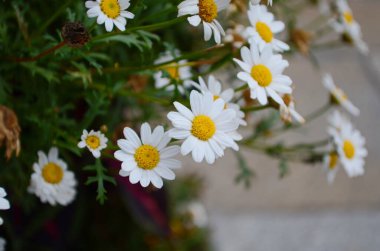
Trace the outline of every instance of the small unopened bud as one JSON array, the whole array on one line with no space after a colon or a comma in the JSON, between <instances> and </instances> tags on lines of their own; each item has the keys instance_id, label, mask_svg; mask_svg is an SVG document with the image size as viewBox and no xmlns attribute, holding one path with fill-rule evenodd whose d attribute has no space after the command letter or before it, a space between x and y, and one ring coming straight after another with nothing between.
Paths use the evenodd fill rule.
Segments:
<instances>
[{"instance_id":1,"label":"small unopened bud","mask_svg":"<svg viewBox=\"0 0 380 251\"><path fill-rule=\"evenodd\" d=\"M61 33L64 40L68 46L72 47L77 48L81 47L88 42L90 38L89 34L87 30L82 23L76 22L68 22L63 26L62 31Z\"/></svg>"},{"instance_id":2,"label":"small unopened bud","mask_svg":"<svg viewBox=\"0 0 380 251\"><path fill-rule=\"evenodd\" d=\"M100 127L100 131L103 133L107 133L108 132L108 128L107 125L103 125Z\"/></svg>"}]
</instances>

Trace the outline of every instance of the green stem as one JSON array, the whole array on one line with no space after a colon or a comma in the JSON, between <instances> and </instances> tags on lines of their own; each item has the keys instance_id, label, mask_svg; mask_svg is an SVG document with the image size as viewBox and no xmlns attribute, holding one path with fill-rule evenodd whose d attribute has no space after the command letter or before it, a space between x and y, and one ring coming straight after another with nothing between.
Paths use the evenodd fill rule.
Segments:
<instances>
[{"instance_id":1,"label":"green stem","mask_svg":"<svg viewBox=\"0 0 380 251\"><path fill-rule=\"evenodd\" d=\"M246 89L248 86L248 84L245 84L241 86L234 89L235 93Z\"/></svg>"},{"instance_id":2,"label":"green stem","mask_svg":"<svg viewBox=\"0 0 380 251\"><path fill-rule=\"evenodd\" d=\"M272 108L273 107L269 105L265 105L263 106L255 106L242 108L241 110L245 112L249 112L263 110L268 108Z\"/></svg>"}]
</instances>

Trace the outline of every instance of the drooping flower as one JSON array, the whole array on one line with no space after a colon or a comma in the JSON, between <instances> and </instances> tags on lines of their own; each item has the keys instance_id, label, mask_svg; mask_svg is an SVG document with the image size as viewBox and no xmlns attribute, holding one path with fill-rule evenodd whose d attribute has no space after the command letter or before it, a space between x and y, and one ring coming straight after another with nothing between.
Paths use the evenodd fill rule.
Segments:
<instances>
[{"instance_id":1,"label":"drooping flower","mask_svg":"<svg viewBox=\"0 0 380 251\"><path fill-rule=\"evenodd\" d=\"M199 77L199 84L191 80L191 84L204 94L210 92L213 96L214 100L221 98L225 103L225 109L226 109L230 108L234 110L236 114L236 118L239 124L244 126L248 124L247 123L244 119L245 115L240 109L239 105L231 102L235 94L233 89L231 88L226 89L222 91L222 87L221 83L217 80L215 78L213 75L209 75L208 82L207 86L205 82L203 78Z\"/></svg>"},{"instance_id":2,"label":"drooping flower","mask_svg":"<svg viewBox=\"0 0 380 251\"><path fill-rule=\"evenodd\" d=\"M201 162L205 159L210 164L214 163L215 159L223 156L225 148L232 148L237 151L239 148L235 141L242 138L236 131L239 125L236 121L236 112L232 109L225 109L225 102L220 98L214 100L213 95L209 92L202 94L194 90L190 93L190 102L191 110L177 102L173 102L178 112L169 112L167 116L174 128L169 131L169 135L175 139L184 140L181 146L181 151L182 155L188 155L191 151L194 161Z\"/></svg>"},{"instance_id":3,"label":"drooping flower","mask_svg":"<svg viewBox=\"0 0 380 251\"><path fill-rule=\"evenodd\" d=\"M189 23L193 26L198 26L202 22L204 29L204 40L207 41L211 39L212 34L214 34L214 39L216 43L221 44L221 36L226 35L222 27L216 18L218 17L218 12L219 12L225 9L229 6L230 0L185 0L178 5L178 16L191 15L188 19Z\"/></svg>"},{"instance_id":4,"label":"drooping flower","mask_svg":"<svg viewBox=\"0 0 380 251\"><path fill-rule=\"evenodd\" d=\"M58 204L66 206L74 200L76 193L75 187L77 183L73 172L72 172L67 169L67 164L63 160L58 157L58 150L56 147L52 147L49 151L48 155L41 151L37 152L39 157L38 162L33 164L33 168L34 172L31 177L30 185L28 189L29 192L35 194L44 203L48 202L51 206Z\"/></svg>"},{"instance_id":5,"label":"drooping flower","mask_svg":"<svg viewBox=\"0 0 380 251\"><path fill-rule=\"evenodd\" d=\"M241 80L247 83L251 91L251 98L258 100L260 104L265 105L268 103L268 97L270 97L276 102L281 105L284 105L284 102L280 95L286 94L290 94L292 91L291 85L293 81L287 76L282 74L284 70L288 65L288 61L284 60L281 55L273 54L271 48L267 47L260 53L256 46L251 45L250 49L244 46L241 50L241 57L243 61L236 59L233 60L241 67L243 71L238 73L237 77Z\"/></svg>"},{"instance_id":6,"label":"drooping flower","mask_svg":"<svg viewBox=\"0 0 380 251\"><path fill-rule=\"evenodd\" d=\"M78 143L78 147L81 148L87 147L90 152L92 153L95 158L99 158L101 155L101 150L106 149L108 140L104 134L99 131L95 131L91 130L89 133L87 130L83 130L83 133L81 137L81 141Z\"/></svg>"},{"instance_id":7,"label":"drooping flower","mask_svg":"<svg viewBox=\"0 0 380 251\"><path fill-rule=\"evenodd\" d=\"M191 78L192 74L191 73L191 67L186 65L187 60L180 60L177 64L176 62L165 65L159 67L159 71L154 74L155 86L157 88L161 88L166 87L165 89L169 91L173 91L176 87L173 85L169 85L172 80L184 80ZM172 52L168 51L161 55L155 62L155 64L159 64L170 61L177 57L181 55L177 49ZM178 85L178 90L183 94L185 88L190 87L185 80L182 87L182 85ZM165 71L170 77L163 76Z\"/></svg>"},{"instance_id":8,"label":"drooping flower","mask_svg":"<svg viewBox=\"0 0 380 251\"><path fill-rule=\"evenodd\" d=\"M248 16L251 26L247 27L246 32L248 39L249 43L257 45L261 51L268 46L275 51L278 52L289 50L289 46L285 43L275 38L275 35L281 32L286 28L283 22L274 20L274 15L268 11L267 7L262 5L251 5L248 11Z\"/></svg>"},{"instance_id":9,"label":"drooping flower","mask_svg":"<svg viewBox=\"0 0 380 251\"><path fill-rule=\"evenodd\" d=\"M9 202L5 197L7 194L5 190L3 189L5 188L0 187L0 210L6 210L10 209L10 204ZM0 216L0 225L4 224L3 223L3 220Z\"/></svg>"},{"instance_id":10,"label":"drooping flower","mask_svg":"<svg viewBox=\"0 0 380 251\"><path fill-rule=\"evenodd\" d=\"M134 19L134 14L126 10L130 7L130 0L97 0L95 1L86 1L85 6L89 9L87 12L88 17L91 18L97 17L97 23L101 24L105 23L106 30L109 32L113 31L114 24L119 30L124 31L127 23L127 19Z\"/></svg>"},{"instance_id":11,"label":"drooping flower","mask_svg":"<svg viewBox=\"0 0 380 251\"><path fill-rule=\"evenodd\" d=\"M286 105L280 106L280 115L282 120L288 123L292 123L293 119L299 123L303 124L304 122L305 124L305 120L295 109L295 104L293 96L288 94L286 94L282 97L284 101L284 104Z\"/></svg>"},{"instance_id":12,"label":"drooping flower","mask_svg":"<svg viewBox=\"0 0 380 251\"><path fill-rule=\"evenodd\" d=\"M341 89L336 86L332 77L330 74L324 74L323 78L322 80L325 87L330 93L332 97L332 101L342 106L350 113L355 116L357 116L360 114L360 110L355 106L353 104L348 98L346 94L344 93L342 89Z\"/></svg>"},{"instance_id":13,"label":"drooping flower","mask_svg":"<svg viewBox=\"0 0 380 251\"><path fill-rule=\"evenodd\" d=\"M124 177L129 176L129 181L133 184L140 182L141 186L146 187L151 183L156 187L160 189L163 185L163 181L162 178L169 180L175 180L175 173L171 170L181 168L181 162L173 158L180 152L179 147L175 145L169 146L168 145L171 139L162 126L158 126L152 131L148 123L144 123L141 127L141 140L132 128L126 127L123 132L126 139L119 139L117 143L121 150L116 151L114 154L115 158L122 161L121 168L119 174Z\"/></svg>"}]
</instances>

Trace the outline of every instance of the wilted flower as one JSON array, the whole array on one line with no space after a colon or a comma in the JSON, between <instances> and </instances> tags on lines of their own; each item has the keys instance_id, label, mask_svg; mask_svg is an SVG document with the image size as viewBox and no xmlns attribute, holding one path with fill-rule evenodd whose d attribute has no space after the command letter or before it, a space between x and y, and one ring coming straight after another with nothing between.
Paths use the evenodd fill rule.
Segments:
<instances>
[{"instance_id":1,"label":"wilted flower","mask_svg":"<svg viewBox=\"0 0 380 251\"><path fill-rule=\"evenodd\" d=\"M62 37L68 46L76 48L81 47L89 41L90 37L90 36L87 30L82 23L78 22L69 22L64 25L61 33Z\"/></svg>"},{"instance_id":2,"label":"wilted flower","mask_svg":"<svg viewBox=\"0 0 380 251\"><path fill-rule=\"evenodd\" d=\"M4 106L0 105L0 148L4 143L6 147L6 153L5 155L7 159L11 158L13 152L15 151L16 156L18 156L20 152L21 147L20 146L20 136L21 128L20 128L17 116L14 111Z\"/></svg>"}]
</instances>

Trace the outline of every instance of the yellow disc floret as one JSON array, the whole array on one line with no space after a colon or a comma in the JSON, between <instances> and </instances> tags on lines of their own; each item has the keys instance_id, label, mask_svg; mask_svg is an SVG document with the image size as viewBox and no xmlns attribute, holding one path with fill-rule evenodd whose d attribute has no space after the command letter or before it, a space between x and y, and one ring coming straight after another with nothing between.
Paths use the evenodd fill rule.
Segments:
<instances>
[{"instance_id":1,"label":"yellow disc floret","mask_svg":"<svg viewBox=\"0 0 380 251\"><path fill-rule=\"evenodd\" d=\"M256 23L256 30L259 34L262 39L267 43L269 43L271 42L273 38L273 34L269 26L263 22L260 22L260 21Z\"/></svg>"},{"instance_id":2,"label":"yellow disc floret","mask_svg":"<svg viewBox=\"0 0 380 251\"><path fill-rule=\"evenodd\" d=\"M270 85L272 81L272 74L268 67L264 66L266 65L259 64L252 67L251 71L251 75L253 79L257 81L258 84L262 87L266 87Z\"/></svg>"},{"instance_id":3,"label":"yellow disc floret","mask_svg":"<svg viewBox=\"0 0 380 251\"><path fill-rule=\"evenodd\" d=\"M64 174L62 168L58 165L52 162L47 163L42 169L42 176L46 182L52 184L56 184L60 183L62 179Z\"/></svg>"},{"instance_id":4,"label":"yellow disc floret","mask_svg":"<svg viewBox=\"0 0 380 251\"><path fill-rule=\"evenodd\" d=\"M174 65L171 65L163 68L169 75L172 79L179 79L179 70L178 66Z\"/></svg>"},{"instance_id":5,"label":"yellow disc floret","mask_svg":"<svg viewBox=\"0 0 380 251\"><path fill-rule=\"evenodd\" d=\"M143 145L136 149L134 156L134 157L138 167L146 170L150 170L155 168L158 164L160 160L160 155L158 149L150 145Z\"/></svg>"},{"instance_id":6,"label":"yellow disc floret","mask_svg":"<svg viewBox=\"0 0 380 251\"><path fill-rule=\"evenodd\" d=\"M343 144L343 150L345 154L345 155L348 159L352 159L354 157L355 153L355 148L353 143L349 140L345 140Z\"/></svg>"},{"instance_id":7,"label":"yellow disc floret","mask_svg":"<svg viewBox=\"0 0 380 251\"><path fill-rule=\"evenodd\" d=\"M85 140L88 147L92 149L97 149L100 145L100 140L98 136L94 135L90 135L85 139L87 140Z\"/></svg>"},{"instance_id":8,"label":"yellow disc floret","mask_svg":"<svg viewBox=\"0 0 380 251\"><path fill-rule=\"evenodd\" d=\"M352 24L354 20L354 18L351 12L347 11L343 14L343 15L345 22L349 24Z\"/></svg>"},{"instance_id":9,"label":"yellow disc floret","mask_svg":"<svg viewBox=\"0 0 380 251\"><path fill-rule=\"evenodd\" d=\"M206 22L211 23L217 16L217 10L218 12L217 6L214 0L199 0L198 6L199 8L199 15L202 20Z\"/></svg>"},{"instance_id":10,"label":"yellow disc floret","mask_svg":"<svg viewBox=\"0 0 380 251\"><path fill-rule=\"evenodd\" d=\"M337 167L338 159L339 159L337 154L335 152L331 152L329 156L329 169L331 170L335 169L336 165Z\"/></svg>"},{"instance_id":11,"label":"yellow disc floret","mask_svg":"<svg viewBox=\"0 0 380 251\"><path fill-rule=\"evenodd\" d=\"M100 4L101 11L108 17L112 19L113 19L117 18L120 14L121 9L118 0L102 0Z\"/></svg>"},{"instance_id":12,"label":"yellow disc floret","mask_svg":"<svg viewBox=\"0 0 380 251\"><path fill-rule=\"evenodd\" d=\"M199 115L193 118L191 132L194 136L203 141L207 141L208 140L213 136L216 131L216 126L212 119L209 117L205 115Z\"/></svg>"}]
</instances>

